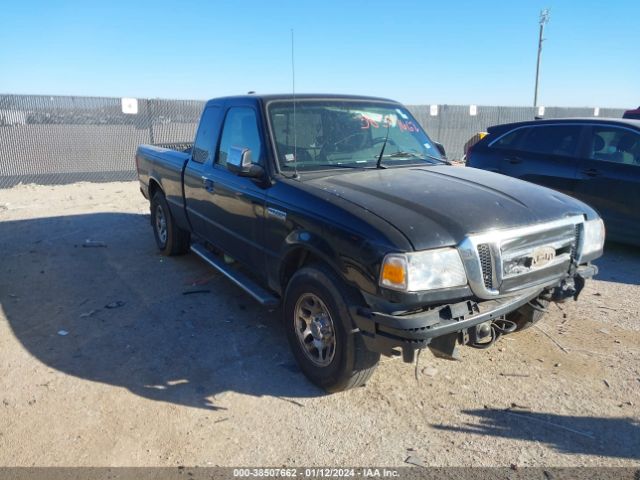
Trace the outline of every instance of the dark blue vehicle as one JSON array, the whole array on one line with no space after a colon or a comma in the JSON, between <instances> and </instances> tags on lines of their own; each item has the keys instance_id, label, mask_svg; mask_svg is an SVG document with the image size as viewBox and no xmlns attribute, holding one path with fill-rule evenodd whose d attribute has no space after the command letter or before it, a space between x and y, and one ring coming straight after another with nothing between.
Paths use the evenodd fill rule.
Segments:
<instances>
[{"instance_id":1,"label":"dark blue vehicle","mask_svg":"<svg viewBox=\"0 0 640 480\"><path fill-rule=\"evenodd\" d=\"M489 134L473 146L467 154L467 166L497 172L549 187L580 199L596 209L604 219L608 239L640 246L640 120L626 119L591 118L586 119L574 118L570 119L540 120L492 126L488 130Z\"/></svg>"},{"instance_id":2,"label":"dark blue vehicle","mask_svg":"<svg viewBox=\"0 0 640 480\"><path fill-rule=\"evenodd\" d=\"M284 328L293 353L303 372L316 384L332 392L364 384L382 355L400 355L410 363L418 350L428 347L437 355L454 358L458 343L486 349L501 335L530 326L541 317L547 303L577 297L586 280L598 270L589 262L601 255L605 232L600 217L584 203L530 183L487 172L448 165L441 147L431 140L405 106L387 99L333 95L252 95L209 100L204 109L193 145L139 146L136 161L142 194L150 200L151 222L159 251L168 256L192 251L267 307L281 306Z\"/></svg>"}]
</instances>

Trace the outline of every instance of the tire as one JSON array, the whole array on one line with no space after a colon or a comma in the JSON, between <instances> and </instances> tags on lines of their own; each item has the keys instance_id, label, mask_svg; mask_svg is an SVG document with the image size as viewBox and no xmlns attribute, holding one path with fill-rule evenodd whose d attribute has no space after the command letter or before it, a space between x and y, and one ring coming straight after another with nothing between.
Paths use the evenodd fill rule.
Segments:
<instances>
[{"instance_id":1,"label":"tire","mask_svg":"<svg viewBox=\"0 0 640 480\"><path fill-rule=\"evenodd\" d=\"M189 232L182 229L177 226L174 220L163 192L156 192L153 197L150 204L151 216L151 222L157 246L162 255L169 256L184 254L189 250L190 238Z\"/></svg>"},{"instance_id":2,"label":"tire","mask_svg":"<svg viewBox=\"0 0 640 480\"><path fill-rule=\"evenodd\" d=\"M507 320L513 321L516 325L516 332L529 328L542 319L549 304L549 300L539 298L535 298L528 303L522 306L518 309L506 315Z\"/></svg>"},{"instance_id":3,"label":"tire","mask_svg":"<svg viewBox=\"0 0 640 480\"><path fill-rule=\"evenodd\" d=\"M283 310L285 329L290 346L300 368L310 381L327 391L333 393L364 385L374 371L380 359L380 354L371 351L366 348L360 334L352 332L354 328L344 299L340 292L346 290L342 281L326 266L319 264L303 267L293 275L286 290ZM324 338L333 338L333 347L329 346L323 349L325 364L321 364L319 351L314 342L320 342L317 337L318 332ZM305 312L309 309L308 320L298 317L297 313ZM307 328L311 332L306 335L307 342L300 340ZM314 298L320 301L317 305L311 302ZM311 328L305 326L307 322L311 322ZM316 357L315 361L310 357Z\"/></svg>"}]
</instances>

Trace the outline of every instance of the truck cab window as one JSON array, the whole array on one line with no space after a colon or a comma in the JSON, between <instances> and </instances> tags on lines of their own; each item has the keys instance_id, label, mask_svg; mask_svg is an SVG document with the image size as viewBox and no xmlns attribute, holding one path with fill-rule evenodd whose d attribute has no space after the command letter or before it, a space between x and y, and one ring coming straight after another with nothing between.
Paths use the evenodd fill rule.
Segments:
<instances>
[{"instance_id":1,"label":"truck cab window","mask_svg":"<svg viewBox=\"0 0 640 480\"><path fill-rule=\"evenodd\" d=\"M226 117L217 158L217 163L225 167L227 156L231 147L245 147L251 149L251 156L253 163L260 164L262 157L262 144L258 128L256 113L252 108L246 107L234 107L229 109Z\"/></svg>"},{"instance_id":2,"label":"truck cab window","mask_svg":"<svg viewBox=\"0 0 640 480\"><path fill-rule=\"evenodd\" d=\"M206 163L212 158L218 136L219 126L220 107L214 106L210 106L205 109L202 116L199 129L195 139L193 150L192 160L199 163Z\"/></svg>"}]
</instances>

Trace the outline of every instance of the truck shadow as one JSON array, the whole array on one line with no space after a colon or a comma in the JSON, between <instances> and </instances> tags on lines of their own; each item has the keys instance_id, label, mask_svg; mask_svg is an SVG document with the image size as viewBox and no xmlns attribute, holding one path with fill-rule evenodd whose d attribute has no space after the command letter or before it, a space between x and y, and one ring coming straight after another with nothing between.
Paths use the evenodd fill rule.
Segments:
<instances>
[{"instance_id":1,"label":"truck shadow","mask_svg":"<svg viewBox=\"0 0 640 480\"><path fill-rule=\"evenodd\" d=\"M301 406L295 399L319 396L324 393L308 382L298 369L288 347L278 312L271 312L255 303L250 297L193 255L166 258L157 254L147 215L120 213L88 214L0 222L0 247L3 256L0 271L0 304L13 333L29 353L49 367L84 379L123 387L140 396L154 400L207 409L225 409L224 393L231 391L258 396L274 396ZM619 282L638 283L640 254L625 247L614 246L600 262L601 279L614 278Z\"/></svg>"},{"instance_id":2,"label":"truck shadow","mask_svg":"<svg viewBox=\"0 0 640 480\"><path fill-rule=\"evenodd\" d=\"M461 433L467 433L543 443L565 454L595 455L620 458L640 459L640 423L634 418L617 418L587 417L494 409L461 411L467 415L474 416L476 421L462 426L432 425L437 429Z\"/></svg>"},{"instance_id":3,"label":"truck shadow","mask_svg":"<svg viewBox=\"0 0 640 480\"><path fill-rule=\"evenodd\" d=\"M0 232L0 247L4 255L0 272L0 303L13 333L29 353L49 367L84 379L119 386L148 399L207 409L219 409L227 407L221 397L227 390L252 395L271 395L297 404L294 398L323 395L299 371L289 350L277 312L270 312L254 303L249 296L191 255L167 258L157 254L147 215L116 213L92 214L2 222Z\"/></svg>"},{"instance_id":4,"label":"truck shadow","mask_svg":"<svg viewBox=\"0 0 640 480\"><path fill-rule=\"evenodd\" d=\"M640 248L633 246L610 242L606 241L605 246L604 255L599 259L595 261L600 271L595 278L599 280L611 282L635 285L640 285Z\"/></svg>"}]
</instances>

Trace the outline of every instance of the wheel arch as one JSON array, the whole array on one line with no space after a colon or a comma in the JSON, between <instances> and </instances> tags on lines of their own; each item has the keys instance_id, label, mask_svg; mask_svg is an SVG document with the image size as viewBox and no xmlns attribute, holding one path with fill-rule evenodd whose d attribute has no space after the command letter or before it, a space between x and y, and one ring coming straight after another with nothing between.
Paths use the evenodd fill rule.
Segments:
<instances>
[{"instance_id":1,"label":"wheel arch","mask_svg":"<svg viewBox=\"0 0 640 480\"><path fill-rule=\"evenodd\" d=\"M346 282L343 266L339 255L329 246L327 242L307 231L294 231L289 234L280 255L280 267L278 273L278 283L283 293L284 292L290 279L296 271L306 264L316 262L326 264L337 275Z\"/></svg>"},{"instance_id":2,"label":"wheel arch","mask_svg":"<svg viewBox=\"0 0 640 480\"><path fill-rule=\"evenodd\" d=\"M164 191L162 187L160 182L156 179L152 177L149 180L149 184L148 188L149 194L149 200L153 199L153 197L158 191L162 193L164 196Z\"/></svg>"}]
</instances>

